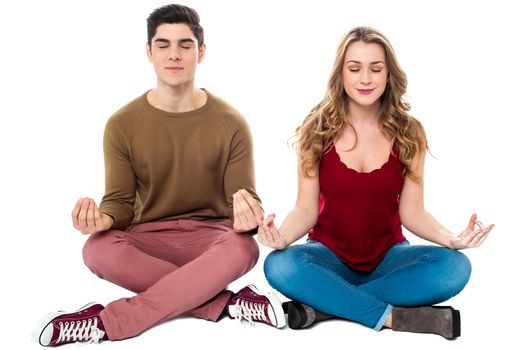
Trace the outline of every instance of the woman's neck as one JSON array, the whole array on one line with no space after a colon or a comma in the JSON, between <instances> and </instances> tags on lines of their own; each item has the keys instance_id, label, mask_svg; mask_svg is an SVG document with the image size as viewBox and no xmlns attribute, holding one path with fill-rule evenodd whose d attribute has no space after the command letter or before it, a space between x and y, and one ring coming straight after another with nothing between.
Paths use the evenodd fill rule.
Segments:
<instances>
[{"instance_id":1,"label":"woman's neck","mask_svg":"<svg viewBox=\"0 0 526 350\"><path fill-rule=\"evenodd\" d=\"M381 108L380 101L378 101L371 105L366 106L357 104L351 100L349 103L349 114L348 116L350 124L356 127L362 126L367 127L374 126L378 125L379 122L380 106Z\"/></svg>"}]
</instances>

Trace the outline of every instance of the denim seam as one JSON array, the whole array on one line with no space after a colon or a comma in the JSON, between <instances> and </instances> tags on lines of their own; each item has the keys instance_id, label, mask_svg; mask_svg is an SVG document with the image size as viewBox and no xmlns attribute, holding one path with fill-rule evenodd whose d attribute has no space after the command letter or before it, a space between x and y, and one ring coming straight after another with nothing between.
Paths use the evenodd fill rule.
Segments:
<instances>
[{"instance_id":1,"label":"denim seam","mask_svg":"<svg viewBox=\"0 0 526 350\"><path fill-rule=\"evenodd\" d=\"M332 260L328 260L316 258L306 253L304 253L304 260L308 262L314 263L318 263L334 265L335 266L342 266L346 267L348 266L341 262L335 262Z\"/></svg>"}]
</instances>

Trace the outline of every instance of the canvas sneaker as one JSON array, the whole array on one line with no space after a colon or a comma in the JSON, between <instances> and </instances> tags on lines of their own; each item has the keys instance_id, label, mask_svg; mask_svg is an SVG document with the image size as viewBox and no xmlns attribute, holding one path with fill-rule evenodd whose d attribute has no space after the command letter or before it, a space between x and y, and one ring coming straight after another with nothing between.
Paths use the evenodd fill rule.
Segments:
<instances>
[{"instance_id":1,"label":"canvas sneaker","mask_svg":"<svg viewBox=\"0 0 526 350\"><path fill-rule=\"evenodd\" d=\"M43 317L32 334L32 340L44 346L57 346L70 343L77 342L98 343L103 340L107 340L104 327L100 318L99 314L104 308L101 304L89 303L76 311L69 313L61 311L50 313Z\"/></svg>"},{"instance_id":2,"label":"canvas sneaker","mask_svg":"<svg viewBox=\"0 0 526 350\"><path fill-rule=\"evenodd\" d=\"M227 313L230 318L236 319L241 321L246 320L252 325L256 322L264 323L274 327L281 328L285 326L285 318L283 309L278 298L274 293L270 292L263 294L253 285L248 285L232 296L227 305Z\"/></svg>"}]
</instances>

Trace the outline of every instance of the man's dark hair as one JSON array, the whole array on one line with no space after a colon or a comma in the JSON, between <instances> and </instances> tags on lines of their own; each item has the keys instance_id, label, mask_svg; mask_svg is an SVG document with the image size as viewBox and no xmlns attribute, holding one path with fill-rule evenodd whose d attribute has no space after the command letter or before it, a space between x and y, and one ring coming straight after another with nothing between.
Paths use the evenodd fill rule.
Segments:
<instances>
[{"instance_id":1,"label":"man's dark hair","mask_svg":"<svg viewBox=\"0 0 526 350\"><path fill-rule=\"evenodd\" d=\"M151 13L147 19L147 27L148 43L151 47L151 42L156 33L157 28L162 24L166 24L183 23L189 25L189 26L198 42L198 47L201 47L204 41L204 31L200 24L200 18L197 12L193 8L178 4L171 4L156 9Z\"/></svg>"}]
</instances>

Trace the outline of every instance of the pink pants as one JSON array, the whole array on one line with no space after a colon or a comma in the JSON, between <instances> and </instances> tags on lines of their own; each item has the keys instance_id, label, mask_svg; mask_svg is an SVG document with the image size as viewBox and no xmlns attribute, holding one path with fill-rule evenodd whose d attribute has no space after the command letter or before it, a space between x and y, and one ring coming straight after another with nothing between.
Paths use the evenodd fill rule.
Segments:
<instances>
[{"instance_id":1,"label":"pink pants","mask_svg":"<svg viewBox=\"0 0 526 350\"><path fill-rule=\"evenodd\" d=\"M119 299L107 305L100 315L109 339L116 340L136 336L152 326L185 313L216 322L232 293L224 289L228 284L246 273L256 264L259 254L258 244L250 234L240 234L233 231L230 220L210 222L182 219L173 221L145 223L131 226L125 231L112 230L91 236L86 242L83 251L84 262L97 276L137 293L135 297Z\"/></svg>"}]
</instances>

